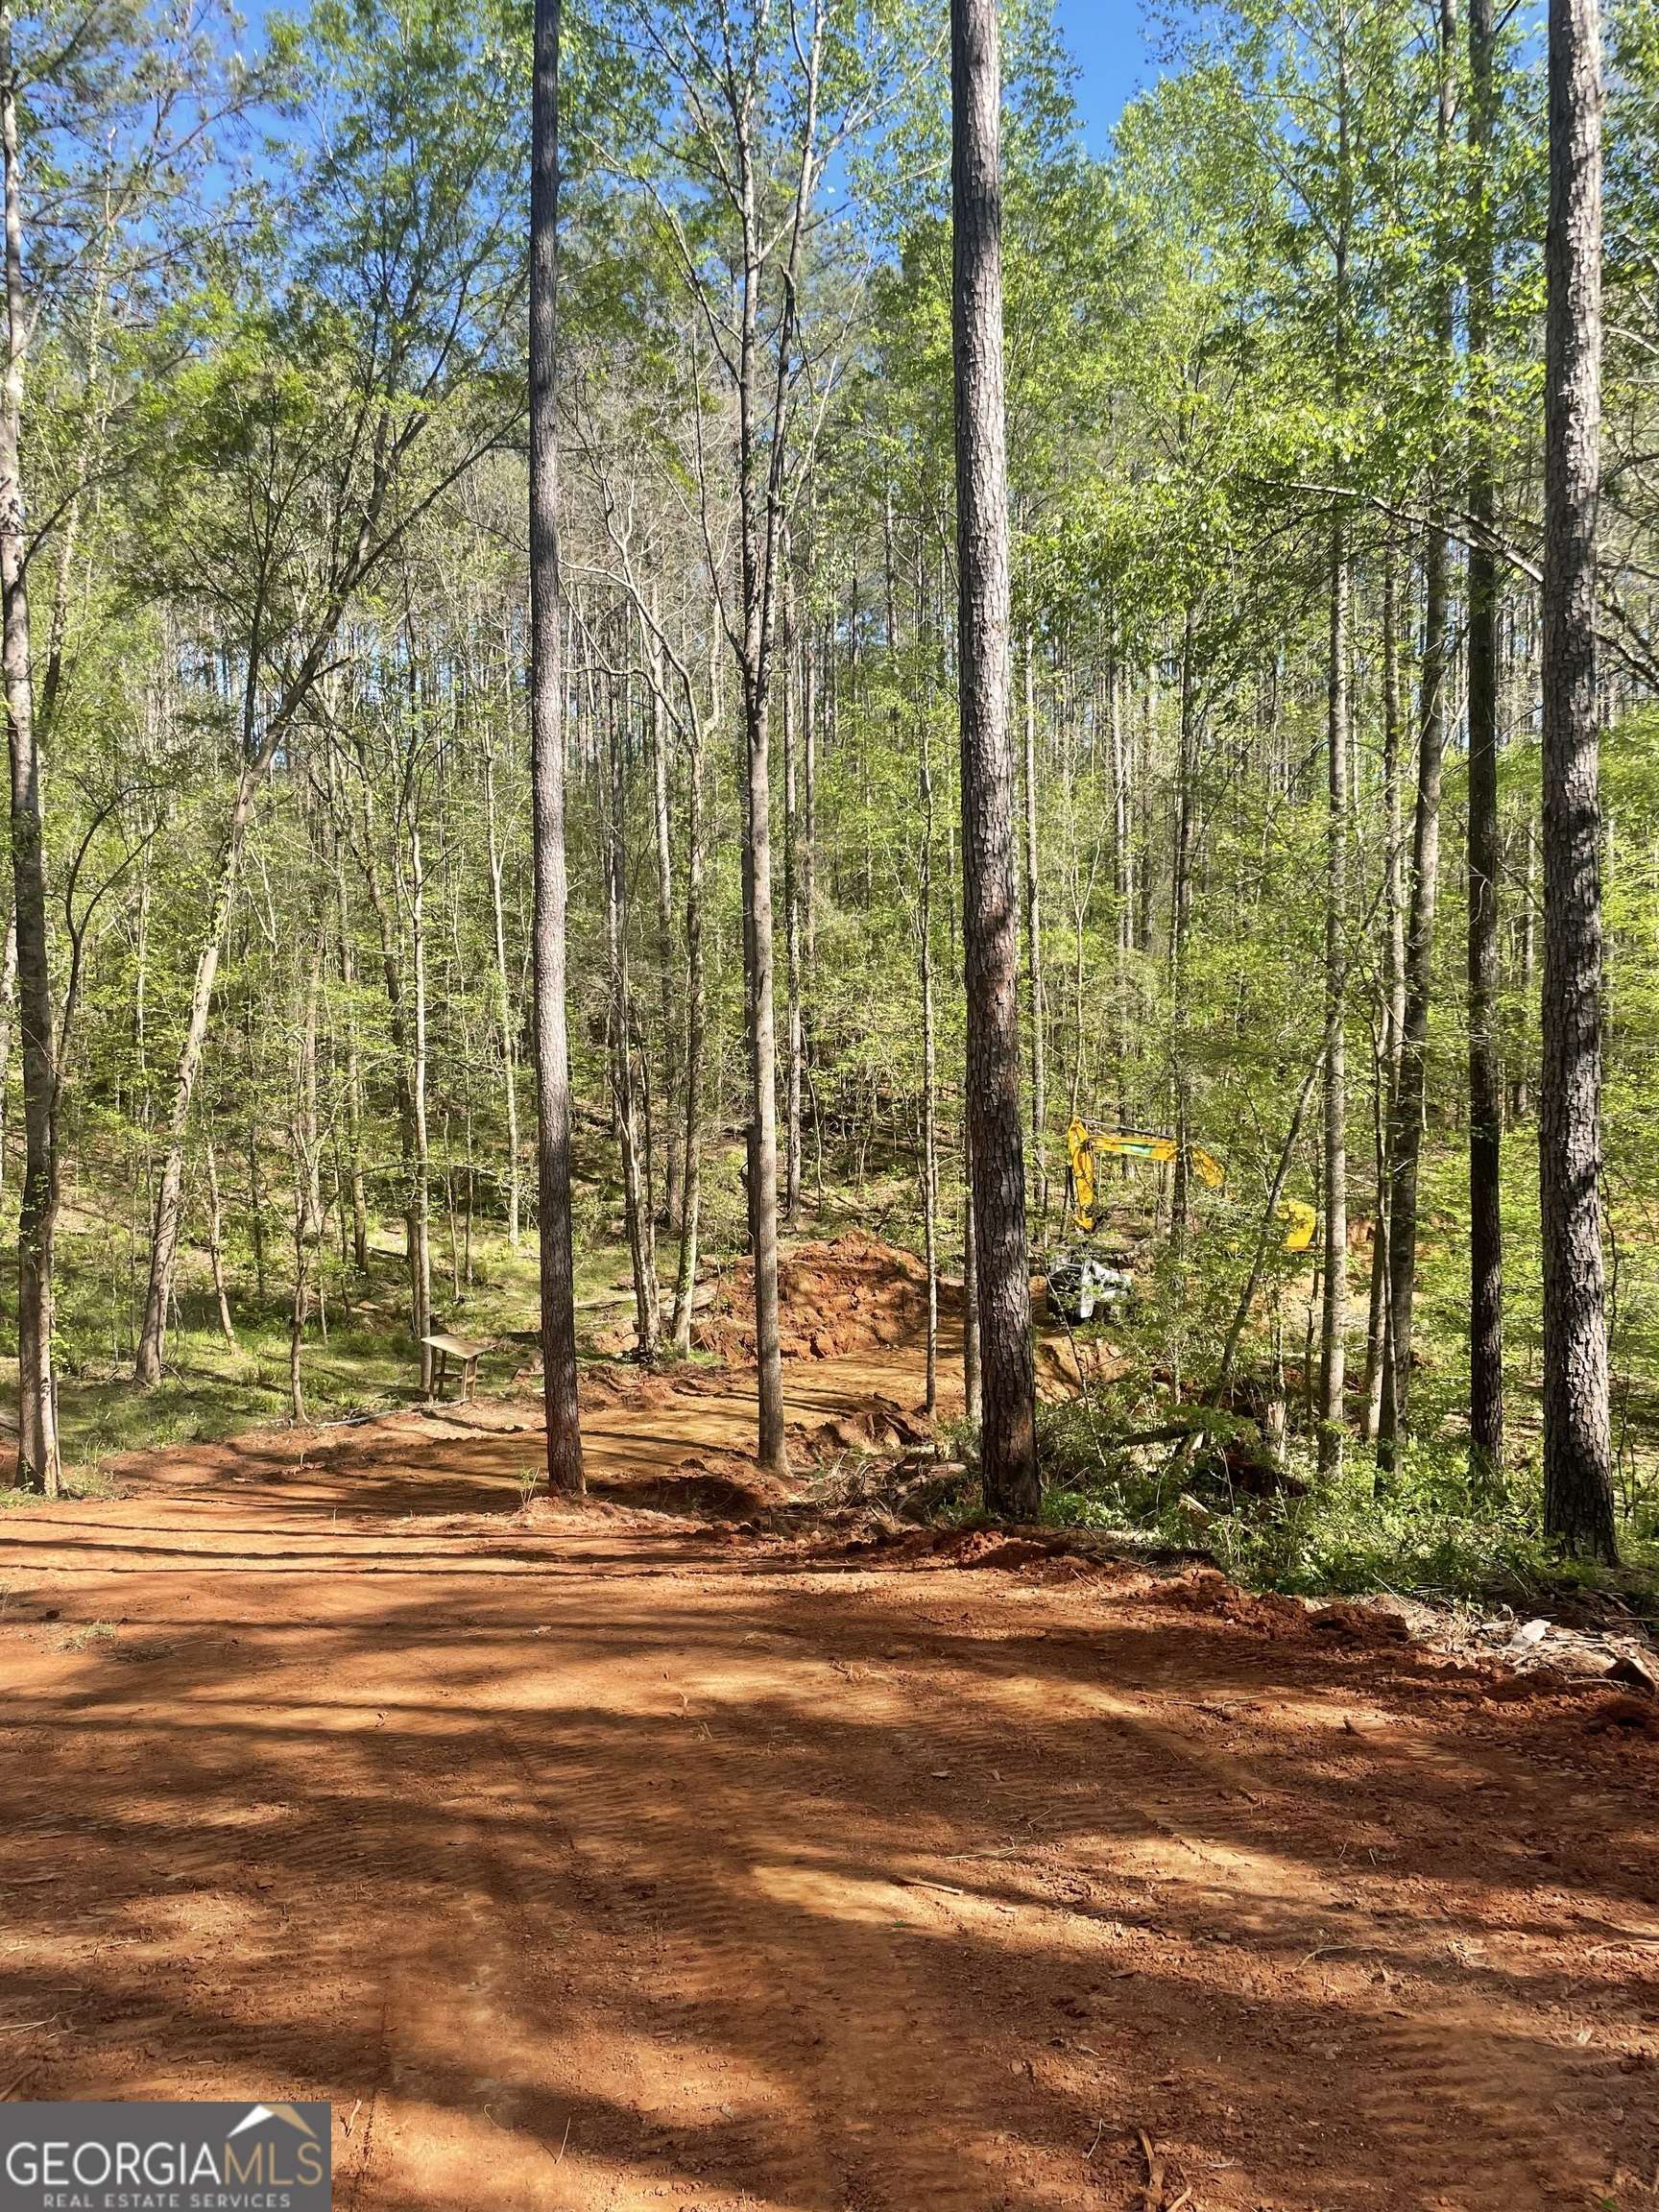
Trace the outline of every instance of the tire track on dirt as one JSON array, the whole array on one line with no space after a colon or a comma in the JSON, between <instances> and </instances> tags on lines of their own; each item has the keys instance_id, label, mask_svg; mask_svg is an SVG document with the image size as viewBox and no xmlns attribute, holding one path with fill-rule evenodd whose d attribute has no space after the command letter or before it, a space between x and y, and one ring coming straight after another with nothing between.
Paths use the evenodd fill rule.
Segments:
<instances>
[{"instance_id":1,"label":"tire track on dirt","mask_svg":"<svg viewBox=\"0 0 1659 2212\"><path fill-rule=\"evenodd\" d=\"M1048 1807L1069 1787L1091 1824L1070 1855L1099 1878L1135 1884L1164 1860L1154 1929L1164 1937L1166 1969L1180 1964L1167 1948L1192 1939L1217 1911L1268 1948L1281 1954L1283 1972L1295 1979L1294 1945L1309 1940L1311 1919L1344 1903L1355 1874L1338 1870L1335 1834L1326 1835L1327 1868L1310 1863L1315 1837L1301 1824L1294 1862L1284 1853L1287 1815L1281 1786L1248 1759L1169 1723L1151 1699L1096 1687L1061 1689L1017 1664L998 1670L1010 1716L1006 1728L959 1718L953 1733L956 1757L996 1765L1017 1798L1040 1784ZM1554 2108L1562 2088L1560 2053L1527 2052L1512 2035L1475 2026L1457 2007L1436 1998L1432 2012L1411 2016L1352 2001L1343 2008L1342 2033L1350 2039L1340 2110L1274 2049L1234 2051L1235 2071L1263 2099L1287 2100L1290 2124L1348 2122L1373 2149L1384 2201L1401 2212L1514 2212L1517 2205L1583 2205L1596 2180L1594 2162L1562 2138ZM1173 2051L1189 2038L1190 2012L1166 1985L1148 2015L1146 1976L1131 1968L1126 1977L1139 2031L1150 2040L1164 2031ZM1010 1746L1036 1743L1064 1712L1095 1756L1022 1758ZM1338 1947L1364 1953L1364 1914L1347 1912L1358 1942ZM1456 2142L1465 2172L1449 2179L1445 2146ZM1171 1901L1190 1909L1186 1931L1167 1928ZM1067 1880L1065 1846L1047 1887ZM1055 1901L1056 1911L1078 1911L1076 1896Z\"/></svg>"},{"instance_id":2,"label":"tire track on dirt","mask_svg":"<svg viewBox=\"0 0 1659 2212\"><path fill-rule=\"evenodd\" d=\"M989 2117L1009 2102L990 2037L951 2028L950 1930L912 1890L896 1884L878 1809L891 1785L890 1748L850 1741L858 1726L878 1722L816 1653L797 1612L787 1665L773 1651L730 1656L715 1699L699 1689L682 1715L664 1714L648 1769L592 1747L570 1751L563 1785L578 1854L590 1881L603 1886L620 1941L652 1989L646 2015L668 2075L686 2069L686 2094L666 2097L652 2118L661 2142L646 2147L656 2171L698 2174L781 2206L939 2207L944 2212L984 2212L1004 2158ZM616 1702L635 1715L662 1684L615 1682ZM819 1708L831 1683L842 1702L827 1741ZM1043 2192L1021 2201L1066 2201Z\"/></svg>"}]
</instances>

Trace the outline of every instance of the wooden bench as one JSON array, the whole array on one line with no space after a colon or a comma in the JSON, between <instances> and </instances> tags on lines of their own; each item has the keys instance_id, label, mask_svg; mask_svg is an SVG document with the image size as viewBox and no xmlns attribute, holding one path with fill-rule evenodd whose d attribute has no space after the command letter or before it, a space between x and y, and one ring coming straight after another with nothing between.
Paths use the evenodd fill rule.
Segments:
<instances>
[{"instance_id":1,"label":"wooden bench","mask_svg":"<svg viewBox=\"0 0 1659 2212\"><path fill-rule=\"evenodd\" d=\"M421 1337L421 1343L436 1355L430 1395L443 1399L448 1376L450 1360L457 1361L461 1370L461 1395L463 1404L470 1402L475 1394L478 1360L489 1346L440 1333Z\"/></svg>"}]
</instances>

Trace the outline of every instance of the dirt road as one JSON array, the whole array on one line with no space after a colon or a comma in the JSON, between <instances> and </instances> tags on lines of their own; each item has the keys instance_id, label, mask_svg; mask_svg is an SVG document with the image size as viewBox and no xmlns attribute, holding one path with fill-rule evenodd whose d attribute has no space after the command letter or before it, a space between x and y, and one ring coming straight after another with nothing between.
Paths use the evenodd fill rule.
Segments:
<instances>
[{"instance_id":1,"label":"dirt road","mask_svg":"<svg viewBox=\"0 0 1659 2212\"><path fill-rule=\"evenodd\" d=\"M337 2204L349 2211L950 2212L1107 2206L1145 2212L1650 2205L1659 2159L1659 1745L1602 1693L1524 1695L1365 1630L1236 1597L1217 1578L1020 1560L982 1539L943 1555L835 1553L652 1517L630 1503L746 1435L746 1408L720 1394L655 1389L594 1407L589 1446L602 1502L584 1515L517 1508L540 1438L414 1421L175 1455L135 1472L126 1499L12 1516L5 1525L0 2088L17 2096L197 2095L332 2100ZM880 1352L790 1368L796 1419L855 1416L873 1389L908 1390L914 1363Z\"/></svg>"}]
</instances>

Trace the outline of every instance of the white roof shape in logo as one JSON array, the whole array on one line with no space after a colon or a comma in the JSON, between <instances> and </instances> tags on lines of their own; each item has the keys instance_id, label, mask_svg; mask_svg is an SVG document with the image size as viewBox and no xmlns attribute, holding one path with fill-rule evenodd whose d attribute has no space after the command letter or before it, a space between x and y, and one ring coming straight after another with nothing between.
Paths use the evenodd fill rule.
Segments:
<instances>
[{"instance_id":1,"label":"white roof shape in logo","mask_svg":"<svg viewBox=\"0 0 1659 2212\"><path fill-rule=\"evenodd\" d=\"M279 2119L308 2136L314 2137L315 2131L291 2104L280 2104L274 2106L256 2103L229 2132L232 2137L239 2135L271 2119Z\"/></svg>"}]
</instances>

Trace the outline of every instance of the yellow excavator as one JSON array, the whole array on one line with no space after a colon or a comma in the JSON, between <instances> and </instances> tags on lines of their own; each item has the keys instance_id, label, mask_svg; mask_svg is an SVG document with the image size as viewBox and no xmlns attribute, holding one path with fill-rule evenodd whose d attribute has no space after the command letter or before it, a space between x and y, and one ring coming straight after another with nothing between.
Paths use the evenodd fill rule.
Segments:
<instances>
[{"instance_id":1,"label":"yellow excavator","mask_svg":"<svg viewBox=\"0 0 1659 2212\"><path fill-rule=\"evenodd\" d=\"M1166 1165L1176 1160L1179 1148L1174 1138L1135 1132L1092 1130L1080 1118L1073 1118L1067 1131L1069 1167L1067 1195L1074 1226L1085 1235L1093 1234L1099 1222L1097 1162L1102 1158L1129 1159ZM1286 1198L1276 1207L1277 1216L1288 1225L1283 1249L1298 1254L1310 1248L1317 1222L1316 1211L1303 1200ZM1211 1190L1225 1187L1225 1169L1213 1154L1200 1145L1189 1143L1186 1154L1191 1172Z\"/></svg>"}]
</instances>

